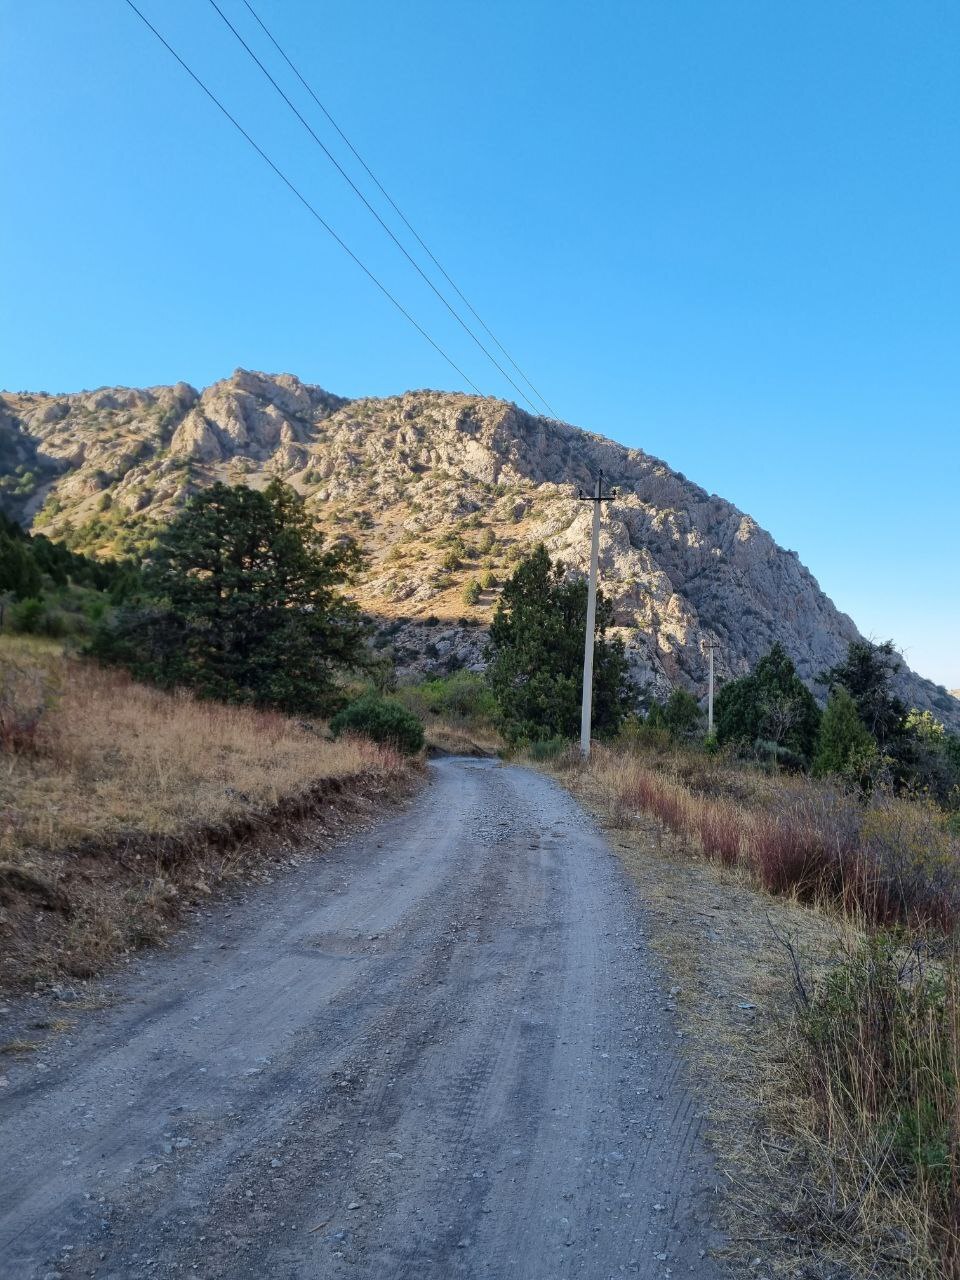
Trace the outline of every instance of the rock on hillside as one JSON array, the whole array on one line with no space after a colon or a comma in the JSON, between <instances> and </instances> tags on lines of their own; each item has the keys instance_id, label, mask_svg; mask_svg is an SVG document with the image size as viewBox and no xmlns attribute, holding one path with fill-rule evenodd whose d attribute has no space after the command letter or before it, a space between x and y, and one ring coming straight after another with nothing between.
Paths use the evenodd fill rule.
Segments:
<instances>
[{"instance_id":1,"label":"rock on hillside","mask_svg":"<svg viewBox=\"0 0 960 1280\"><path fill-rule=\"evenodd\" d=\"M541 540L574 570L585 568L591 510L576 497L600 468L620 495L606 507L601 540L601 575L638 676L662 692L677 682L704 693L707 646L716 642L720 676L741 674L779 640L808 682L841 657L858 630L827 598L794 552L784 550L748 516L647 454L556 421L530 416L510 403L466 395L422 390L384 399L344 400L290 376L238 371L200 393L184 383L141 390L114 388L68 395L0 394L0 499L11 513L75 545L104 552L137 550L154 526L215 479L259 485L280 474L303 494L330 535L352 534L370 553L369 569L356 589L359 600L382 622L378 643L391 646L402 668L422 674L482 664L484 633L502 580L525 549ZM960 706L944 690L905 670L901 690L910 703L960 725Z\"/></svg>"}]
</instances>

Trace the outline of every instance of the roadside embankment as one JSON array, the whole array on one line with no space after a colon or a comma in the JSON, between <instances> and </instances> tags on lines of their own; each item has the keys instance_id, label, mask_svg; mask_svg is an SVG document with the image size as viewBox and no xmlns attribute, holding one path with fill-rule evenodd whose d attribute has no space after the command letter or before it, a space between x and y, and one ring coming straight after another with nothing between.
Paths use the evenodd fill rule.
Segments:
<instances>
[{"instance_id":1,"label":"roadside embankment","mask_svg":"<svg viewBox=\"0 0 960 1280\"><path fill-rule=\"evenodd\" d=\"M750 1274L822 1280L864 1276L934 1280L960 1277L960 1128L956 1103L960 1066L960 966L954 920L960 858L948 816L925 799L879 794L865 800L810 779L771 775L693 750L656 754L600 747L586 766L571 752L551 764L556 776L601 818L638 886L647 910L651 942L667 967L693 1063L712 1105L713 1145L729 1184L731 1262Z\"/></svg>"},{"instance_id":2,"label":"roadside embankment","mask_svg":"<svg viewBox=\"0 0 960 1280\"><path fill-rule=\"evenodd\" d=\"M266 876L277 863L289 862L413 787L420 768L393 751L357 737L328 741L319 723L248 708L230 707L145 687L124 674L69 657L56 645L18 637L1 637L0 650L0 983L9 990L60 975L89 976L117 955L161 938L187 903L207 897L220 885L236 878Z\"/></svg>"}]
</instances>

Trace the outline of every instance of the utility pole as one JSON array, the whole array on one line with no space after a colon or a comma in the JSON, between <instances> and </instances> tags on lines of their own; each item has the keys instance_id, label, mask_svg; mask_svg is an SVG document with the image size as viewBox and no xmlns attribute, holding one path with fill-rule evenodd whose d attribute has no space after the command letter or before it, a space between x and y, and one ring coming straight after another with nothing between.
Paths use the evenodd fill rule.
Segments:
<instances>
[{"instance_id":1,"label":"utility pole","mask_svg":"<svg viewBox=\"0 0 960 1280\"><path fill-rule=\"evenodd\" d=\"M590 568L589 569L586 626L583 673L580 752L584 759L588 758L590 753L592 714L592 690L599 546L600 518L601 503L613 495L604 495L602 491L603 472L599 470L592 495L585 495L582 490L578 491L578 499L593 502Z\"/></svg>"},{"instance_id":2,"label":"utility pole","mask_svg":"<svg viewBox=\"0 0 960 1280\"><path fill-rule=\"evenodd\" d=\"M708 686L708 736L712 738L714 730L714 655L715 645L712 638L709 643L708 654L709 671Z\"/></svg>"}]
</instances>

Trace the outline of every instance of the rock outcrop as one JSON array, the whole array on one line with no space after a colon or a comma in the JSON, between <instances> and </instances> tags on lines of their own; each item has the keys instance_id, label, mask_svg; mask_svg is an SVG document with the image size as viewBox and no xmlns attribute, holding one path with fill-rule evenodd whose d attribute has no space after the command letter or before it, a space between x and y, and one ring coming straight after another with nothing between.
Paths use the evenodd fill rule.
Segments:
<instances>
[{"instance_id":1,"label":"rock outcrop","mask_svg":"<svg viewBox=\"0 0 960 1280\"><path fill-rule=\"evenodd\" d=\"M858 633L853 621L834 606L793 551L784 550L747 515L649 455L556 421L533 417L504 401L424 390L384 399L345 400L290 376L240 371L200 392L185 384L141 390L112 388L61 396L21 393L0 395L0 490L0 500L12 514L91 550L132 550L155 521L167 519L197 489L218 479L260 486L279 474L302 493L330 536L355 536L369 553L369 567L356 592L363 605L382 621L379 643L392 648L402 668L423 674L482 663L484 632L501 582L520 553L540 540L574 570L584 570L589 543L590 505L577 500L578 488L589 489L599 468L618 494L605 508L601 540L601 574L638 677L663 693L676 682L704 693L707 648L715 644L720 677L742 674L777 641L785 647L808 683L840 658ZM904 669L900 691L910 703L960 726L960 704L944 690Z\"/></svg>"}]
</instances>

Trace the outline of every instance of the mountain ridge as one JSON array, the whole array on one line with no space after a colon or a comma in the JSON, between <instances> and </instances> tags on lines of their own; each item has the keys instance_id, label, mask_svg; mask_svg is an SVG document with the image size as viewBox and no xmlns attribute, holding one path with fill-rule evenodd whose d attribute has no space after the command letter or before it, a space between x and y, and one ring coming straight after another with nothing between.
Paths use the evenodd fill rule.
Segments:
<instances>
[{"instance_id":1,"label":"mountain ridge","mask_svg":"<svg viewBox=\"0 0 960 1280\"><path fill-rule=\"evenodd\" d=\"M9 515L78 547L108 554L136 549L157 523L169 518L191 494L215 480L261 485L279 474L302 493L329 535L352 534L369 552L369 567L355 594L382 623L378 643L392 646L401 668L420 675L482 663L484 626L496 601L496 587L520 553L540 540L575 571L586 568L590 509L575 493L590 488L598 467L620 495L606 506L601 540L601 575L638 678L662 693L676 682L704 695L707 646L715 643L720 677L743 674L777 640L785 646L807 683L842 657L858 629L829 599L795 552L783 548L747 514L651 455L557 420L534 417L505 400L421 389L390 397L346 399L290 375L239 370L200 391L184 382L147 388L108 387L66 394L0 392L0 502ZM907 701L960 728L957 699L905 666L898 685Z\"/></svg>"}]
</instances>

